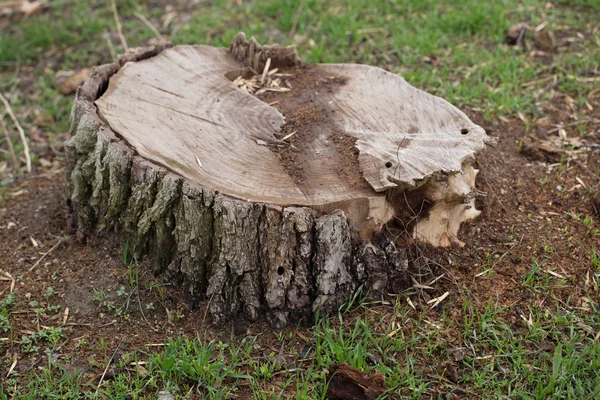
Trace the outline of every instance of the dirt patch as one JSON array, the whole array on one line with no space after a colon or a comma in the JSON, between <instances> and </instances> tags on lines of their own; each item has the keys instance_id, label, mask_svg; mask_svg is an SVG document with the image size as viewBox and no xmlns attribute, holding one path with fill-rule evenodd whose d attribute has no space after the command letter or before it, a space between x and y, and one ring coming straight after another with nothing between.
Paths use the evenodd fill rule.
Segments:
<instances>
[{"instance_id":1,"label":"dirt patch","mask_svg":"<svg viewBox=\"0 0 600 400\"><path fill-rule=\"evenodd\" d=\"M328 120L328 116L335 112L328 104L331 97L340 87L346 84L346 78L341 76L328 76L318 66L305 64L282 71L286 76L283 82L283 86L292 89L286 92L267 92L260 94L258 98L278 109L286 117L286 122L276 136L281 142L270 145L270 149L276 154L283 168L297 184L302 184L307 180L308 164L314 161L314 143L321 134L327 134L331 148L336 151L330 158L338 163L336 167L340 177L348 182L351 186L364 185L364 181L361 175L358 160L358 151L355 147L355 139L337 131Z\"/></svg>"},{"instance_id":2,"label":"dirt patch","mask_svg":"<svg viewBox=\"0 0 600 400\"><path fill-rule=\"evenodd\" d=\"M293 109L283 113L286 118L286 123L282 126L281 131L276 137L281 140L289 135L289 144L274 145L268 146L272 151L277 154L281 165L294 181L295 183L299 184L305 181L306 177L305 165L309 156L307 153L306 144L315 136L314 128L318 122L322 122L324 119L322 112L317 108L309 106L301 106L294 110Z\"/></svg>"},{"instance_id":3,"label":"dirt patch","mask_svg":"<svg viewBox=\"0 0 600 400\"><path fill-rule=\"evenodd\" d=\"M342 167L338 172L340 178L344 179L352 186L358 186L363 184L364 180L358 159L359 155L359 150L355 147L356 139L346 134L339 132L330 133L330 138L333 142L338 153L341 157L343 163Z\"/></svg>"}]
</instances>

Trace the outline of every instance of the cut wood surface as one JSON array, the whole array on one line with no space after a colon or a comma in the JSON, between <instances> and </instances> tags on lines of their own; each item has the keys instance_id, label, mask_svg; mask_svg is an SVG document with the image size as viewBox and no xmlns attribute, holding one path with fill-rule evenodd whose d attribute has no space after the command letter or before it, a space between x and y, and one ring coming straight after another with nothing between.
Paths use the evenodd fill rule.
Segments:
<instances>
[{"instance_id":1,"label":"cut wood surface","mask_svg":"<svg viewBox=\"0 0 600 400\"><path fill-rule=\"evenodd\" d=\"M410 215L414 238L439 246L462 243L457 236L461 222L476 217L474 156L489 140L484 131L446 101L412 87L403 78L375 67L344 64L303 64L292 47L263 46L239 34L229 50L207 46L163 46L138 50L122 57L118 65L100 66L78 92L73 109L72 137L68 143L67 195L73 225L82 239L94 232L110 229L123 233L142 252L151 253L157 273L168 271L173 278L187 285L191 300L209 299L211 315L219 319L241 312L254 320L264 313L277 326L309 315L320 307L330 311L349 298L362 283L379 296L397 289L407 263L403 251L380 232L384 224L412 209L406 202L406 195L430 203L428 216Z\"/></svg>"}]
</instances>

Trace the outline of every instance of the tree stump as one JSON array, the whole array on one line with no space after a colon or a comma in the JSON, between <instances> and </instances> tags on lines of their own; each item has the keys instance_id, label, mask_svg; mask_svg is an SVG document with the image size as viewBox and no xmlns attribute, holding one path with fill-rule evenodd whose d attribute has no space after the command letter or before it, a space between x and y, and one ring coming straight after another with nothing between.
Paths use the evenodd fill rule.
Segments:
<instances>
[{"instance_id":1,"label":"tree stump","mask_svg":"<svg viewBox=\"0 0 600 400\"><path fill-rule=\"evenodd\" d=\"M437 246L462 245L456 236L461 223L480 214L474 207L475 183L474 155L484 147L489 137L460 111L442 99L413 88L400 77L374 67L359 65L311 65L302 63L293 47L262 46L240 33L228 49L205 46L160 46L137 50L122 57L117 64L100 65L77 93L72 112L71 138L67 143L66 194L70 222L81 240L96 232L115 232L139 253L151 256L155 274L165 273L168 279L184 286L192 301L208 300L209 313L217 322L242 313L252 321L264 315L276 327L311 316L318 308L326 314L351 298L360 286L376 297L401 289L407 264L406 251L380 232L385 224L396 219L409 223L414 238ZM415 217L424 203L428 213Z\"/></svg>"}]
</instances>

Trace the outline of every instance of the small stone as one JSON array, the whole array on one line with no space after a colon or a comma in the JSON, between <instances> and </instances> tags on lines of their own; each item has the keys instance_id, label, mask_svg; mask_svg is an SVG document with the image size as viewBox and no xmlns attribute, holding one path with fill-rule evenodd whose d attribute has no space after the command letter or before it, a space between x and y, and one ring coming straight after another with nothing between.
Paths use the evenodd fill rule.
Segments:
<instances>
[{"instance_id":1,"label":"small stone","mask_svg":"<svg viewBox=\"0 0 600 400\"><path fill-rule=\"evenodd\" d=\"M559 192L563 190L561 189L563 189L561 185L557 185L556 188L558 192L559 190Z\"/></svg>"},{"instance_id":2,"label":"small stone","mask_svg":"<svg viewBox=\"0 0 600 400\"><path fill-rule=\"evenodd\" d=\"M168 391L159 391L157 400L173 400L176 398Z\"/></svg>"}]
</instances>

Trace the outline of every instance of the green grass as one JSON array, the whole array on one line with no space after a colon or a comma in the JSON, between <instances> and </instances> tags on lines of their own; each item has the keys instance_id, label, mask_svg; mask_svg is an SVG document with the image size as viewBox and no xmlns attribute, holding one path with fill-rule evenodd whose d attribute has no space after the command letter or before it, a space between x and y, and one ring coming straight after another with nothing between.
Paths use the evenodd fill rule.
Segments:
<instances>
[{"instance_id":1,"label":"green grass","mask_svg":"<svg viewBox=\"0 0 600 400\"><path fill-rule=\"evenodd\" d=\"M71 370L69 359L53 361L52 355L66 335L60 328L43 329L32 335L14 331L14 313L22 304L55 315L58 301L50 293L42 303L30 304L21 288L0 300L0 336L9 338L23 352L45 358L38 369L11 373L0 385L0 398L155 398L158 390L166 390L183 398L225 398L230 395L251 395L254 399L281 398L325 398L328 366L344 361L356 368L385 376L390 398L443 398L451 392L460 398L591 399L600 397L600 343L594 338L600 326L599 310L583 311L569 307L574 300L557 294L567 282L548 274L544 257L530 260L520 282L524 297L548 296L544 306L532 301L526 309L506 306L494 298L479 298L461 289L445 300L441 309L431 309L414 297L415 311L401 298L393 305L360 305L331 319L320 319L313 328L244 338L172 337L165 340L163 350L127 349L112 366L118 373L99 387L84 373ZM490 2L475 0L322 1L312 0L241 2L220 0L193 5L186 21L175 20L160 32L175 43L195 43L226 46L240 30L264 43L296 44L303 60L311 62L352 62L376 65L402 75L413 85L443 97L458 106L477 110L487 119L522 113L533 118L532 102L542 83L523 89L523 83L556 74L559 91L572 97L580 108L599 82L583 82L577 79L600 64L600 38L590 33L600 14L600 4L596 0L556 1L556 7L546 8L546 0L506 0ZM0 32L0 91L7 94L27 133L37 129L51 141L68 131L71 97L59 93L55 73L113 61L108 41L121 53L109 1L57 0L41 13L5 24ZM553 59L552 68L529 57L530 51L504 44L504 31L521 20L535 26L547 21L546 29L563 32L585 31L584 39ZM143 13L160 27L164 8L151 8L145 1L117 1L129 47L146 44L154 35L133 13ZM98 291L97 304L125 324L130 302L138 299L140 287L137 264L125 259L127 284L110 299ZM90 368L102 371L113 353L104 337L78 341L78 346L104 355L91 363ZM489 251L483 263L484 278L493 279L495 266L509 251L494 259ZM596 283L600 274L600 254L595 247L589 254ZM582 220L589 232L597 234L597 221ZM279 353L280 347L293 360L288 366ZM275 342L277 349L264 349L260 342ZM598 284L587 293L590 298L598 297ZM2 360L3 376L13 360ZM299 14L294 35L289 34ZM139 306L150 310L153 302ZM23 150L15 140L17 154Z\"/></svg>"},{"instance_id":2,"label":"green grass","mask_svg":"<svg viewBox=\"0 0 600 400\"><path fill-rule=\"evenodd\" d=\"M533 26L549 21L546 29L567 30L583 30L591 23L593 14L600 15L600 6L592 1L580 3L579 7L556 7L544 10L545 2L537 0L485 2L474 0L437 2L433 0L419 1L370 1L364 0L323 2L311 0L243 2L241 7L232 7L230 0L221 0L195 6L187 23L172 26L162 32L175 43L197 43L226 46L237 32L244 31L261 41L297 44L302 57L309 62L353 62L379 65L401 74L414 85L444 97L459 106L468 105L481 109L487 118L519 111L530 112L535 90L523 90L520 84L537 78L549 68L530 59L526 50L504 45L504 31L512 24L525 20ZM39 15L25 18L0 33L0 89L4 91L12 87L20 88L24 82L15 82L13 73L22 66L33 65L36 78L34 96L16 96L12 101L26 108L38 108L57 123L48 130L61 132L67 129L70 99L59 94L52 73L57 70L70 70L111 61L107 37L120 52L109 2L90 2L78 0L70 2L58 1ZM566 55L555 60L555 69L562 89L574 98L582 98L594 88L595 82L579 82L571 77L600 64L597 37L588 37L577 46L588 49L584 58L578 53ZM137 47L153 37L152 32L132 14L138 12L150 16L160 16L161 9L150 9L140 1L117 1L129 45ZM294 36L288 37L301 3L302 6ZM442 64L435 66L426 63L423 57L437 57Z\"/></svg>"},{"instance_id":3,"label":"green grass","mask_svg":"<svg viewBox=\"0 0 600 400\"><path fill-rule=\"evenodd\" d=\"M584 322L576 313L564 312L561 308L520 310L529 322L508 324L504 317L509 310L490 299L484 309L479 310L472 305L480 301L463 292L464 320L456 320L449 313L424 310L417 313L402 301L394 306L380 307L359 306L352 314L339 314L337 319L323 319L307 332L309 351L297 358L295 365L287 367L275 351L261 356L258 337L247 337L241 340L232 339L227 343L215 339L174 337L166 340L164 350L154 353L141 350L123 353L116 366L116 379L106 380L98 391L104 398L149 398L159 390L166 390L183 398L196 394L202 398L219 399L250 391L255 398L271 398L277 392L281 398L324 399L327 388L326 368L333 363L346 362L353 367L372 373L379 372L385 377L389 396L416 399L426 396L443 397L444 393L463 395L474 393L495 397L544 399L551 398L571 399L596 398L600 393L600 345L586 329L587 323L598 323L598 316ZM13 392L9 380L4 393L25 399L43 398L51 394L57 398L77 398L85 392L85 398L96 398L96 386L86 381L81 374L69 372L66 365L49 361L38 373L31 374L28 385ZM301 348L287 346L299 338L293 333L279 335L277 345L286 346L285 354L293 354ZM278 376L281 392L272 390L267 383ZM448 378L445 372L449 368L456 370L454 378ZM402 325L389 324L391 315Z\"/></svg>"}]
</instances>

